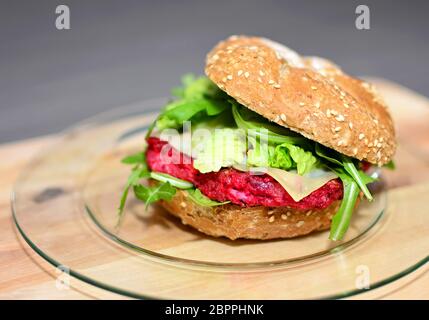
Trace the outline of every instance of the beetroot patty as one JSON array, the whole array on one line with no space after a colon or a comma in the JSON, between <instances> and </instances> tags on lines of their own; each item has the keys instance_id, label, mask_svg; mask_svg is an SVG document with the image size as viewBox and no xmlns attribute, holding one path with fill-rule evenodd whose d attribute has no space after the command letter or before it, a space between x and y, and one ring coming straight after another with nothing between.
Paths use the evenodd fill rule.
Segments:
<instances>
[{"instance_id":1,"label":"beetroot patty","mask_svg":"<svg viewBox=\"0 0 429 320\"><path fill-rule=\"evenodd\" d=\"M181 160L179 164L172 163L168 163L161 161L161 151L167 143L157 138L149 138L146 157L149 168L154 171L166 173L178 178L192 182L205 195L211 199L218 201L230 201L235 204L243 206L260 206L273 207L284 206L303 210L314 209L322 209L327 207L334 201L342 198L343 192L342 184L339 179L335 179L328 182L326 184L298 202L294 201L288 193L277 181L267 174L260 175L256 175L230 168L221 169L219 172L201 173L193 167L191 158L175 150L171 147L167 147L167 154L170 158L173 155Z\"/></svg>"}]
</instances>

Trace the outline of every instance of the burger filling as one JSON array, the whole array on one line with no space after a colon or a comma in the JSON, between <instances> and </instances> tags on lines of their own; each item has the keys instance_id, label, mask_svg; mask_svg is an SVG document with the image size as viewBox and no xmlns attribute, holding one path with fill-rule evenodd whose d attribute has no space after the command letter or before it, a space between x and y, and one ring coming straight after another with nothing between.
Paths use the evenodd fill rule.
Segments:
<instances>
[{"instance_id":1,"label":"burger filling","mask_svg":"<svg viewBox=\"0 0 429 320\"><path fill-rule=\"evenodd\" d=\"M301 210L316 209L322 209L327 207L334 201L342 198L343 188L341 181L338 179L331 180L299 201L295 201L287 191L272 177L267 174L256 175L249 172L245 172L232 168L223 168L216 172L202 173L193 167L193 159L182 153L178 154L181 161L178 163L165 163L162 159L161 152L163 148L169 152L168 156L171 156L176 150L166 142L162 141L158 138L149 138L146 154L146 160L150 170L157 172L165 173L177 178L191 182L197 188L206 196L211 199L221 202L229 201L232 203L243 206L260 206L275 207L284 206Z\"/></svg>"},{"instance_id":2,"label":"burger filling","mask_svg":"<svg viewBox=\"0 0 429 320\"><path fill-rule=\"evenodd\" d=\"M186 191L192 201L204 206L215 206L230 203L241 206L287 207L302 210L319 210L327 207L336 200L342 200L339 210L333 217L330 236L331 240L340 240L347 230L356 201L360 193L372 201L372 196L367 185L375 180L366 173L367 164L339 153L288 129L266 119L245 107L221 90L206 77L184 76L183 86L174 90L175 99L167 104L164 109L149 129L146 137L147 149L123 159L123 163L132 164L133 168L122 197L119 212L122 213L129 190L133 190L136 197L149 204L159 200L171 200L178 188ZM158 181L155 185L144 183L147 178ZM278 115L279 122L285 122L284 115Z\"/></svg>"}]
</instances>

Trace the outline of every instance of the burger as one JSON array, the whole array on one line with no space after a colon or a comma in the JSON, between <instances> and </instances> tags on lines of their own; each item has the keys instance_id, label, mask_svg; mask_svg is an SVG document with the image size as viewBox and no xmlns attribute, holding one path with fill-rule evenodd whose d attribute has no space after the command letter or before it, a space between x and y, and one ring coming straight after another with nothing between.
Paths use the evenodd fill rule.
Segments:
<instances>
[{"instance_id":1,"label":"burger","mask_svg":"<svg viewBox=\"0 0 429 320\"><path fill-rule=\"evenodd\" d=\"M373 197L368 187L376 178L372 173L376 167L393 167L392 159L396 148L394 125L385 103L371 84L348 75L332 62L318 57L305 57L278 43L264 38L241 36L232 36L214 47L207 55L204 77L184 76L181 87L173 89L174 99L170 100L147 131L145 149L123 159L124 163L133 165L118 211L122 217L129 189L147 205L156 202L181 221L205 234L217 237L259 239L292 238L331 228L329 239L336 241L343 238L351 221L352 215L362 197L372 201Z\"/></svg>"}]
</instances>

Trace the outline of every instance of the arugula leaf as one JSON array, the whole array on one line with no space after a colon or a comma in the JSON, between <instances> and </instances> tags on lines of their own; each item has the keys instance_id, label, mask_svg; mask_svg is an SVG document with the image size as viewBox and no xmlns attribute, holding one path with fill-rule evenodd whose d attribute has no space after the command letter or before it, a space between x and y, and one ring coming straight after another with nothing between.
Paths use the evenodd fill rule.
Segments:
<instances>
[{"instance_id":1,"label":"arugula leaf","mask_svg":"<svg viewBox=\"0 0 429 320\"><path fill-rule=\"evenodd\" d=\"M122 163L127 164L142 164L146 162L144 151L140 151L132 155L124 157L121 161Z\"/></svg>"},{"instance_id":2,"label":"arugula leaf","mask_svg":"<svg viewBox=\"0 0 429 320\"><path fill-rule=\"evenodd\" d=\"M197 78L193 75L192 78L190 77L183 82L184 86L184 96L186 99L195 98L207 97L208 98L215 98L221 96L220 90L216 84L214 84L211 80L206 77L201 77Z\"/></svg>"},{"instance_id":3,"label":"arugula leaf","mask_svg":"<svg viewBox=\"0 0 429 320\"><path fill-rule=\"evenodd\" d=\"M196 121L201 113L207 116L214 116L219 114L229 107L229 104L227 100L227 94L220 90L211 80L206 77L201 77L197 78L190 73L182 78L183 87L174 89L173 94L180 99L173 101L166 105L163 112L161 113L156 122L156 127L161 130L167 128L179 128L184 122L193 118L193 122Z\"/></svg>"},{"instance_id":4,"label":"arugula leaf","mask_svg":"<svg viewBox=\"0 0 429 320\"><path fill-rule=\"evenodd\" d=\"M393 160L390 160L388 163L383 166L385 168L391 170L395 170L396 166Z\"/></svg>"},{"instance_id":5,"label":"arugula leaf","mask_svg":"<svg viewBox=\"0 0 429 320\"><path fill-rule=\"evenodd\" d=\"M351 158L338 153L334 151L323 147L319 144L316 143L315 150L316 154L320 157L334 164L339 166L345 170L349 175L358 185L368 200L370 201L374 200L372 196L366 185L367 184L372 182L376 180L367 175L362 171L357 169L353 162Z\"/></svg>"},{"instance_id":6,"label":"arugula leaf","mask_svg":"<svg viewBox=\"0 0 429 320\"><path fill-rule=\"evenodd\" d=\"M219 202L212 200L204 195L203 195L199 189L188 189L187 192L190 199L199 205L204 206L210 206L208 207L223 205L231 202L229 201L223 202Z\"/></svg>"},{"instance_id":7,"label":"arugula leaf","mask_svg":"<svg viewBox=\"0 0 429 320\"><path fill-rule=\"evenodd\" d=\"M345 173L341 170L336 170L343 183L343 198L340 207L338 211L334 216L332 220L330 232L330 239L334 241L341 240L344 236L349 226L351 218L360 190L358 185L349 175Z\"/></svg>"},{"instance_id":8,"label":"arugula leaf","mask_svg":"<svg viewBox=\"0 0 429 320\"><path fill-rule=\"evenodd\" d=\"M151 178L161 182L168 182L173 186L180 189L188 189L193 187L193 184L189 182L172 176L168 174L157 172L153 172L153 170L150 174Z\"/></svg>"},{"instance_id":9,"label":"arugula leaf","mask_svg":"<svg viewBox=\"0 0 429 320\"><path fill-rule=\"evenodd\" d=\"M346 170L355 181L358 185L368 200L372 202L373 198L371 194L366 185L367 183L372 182L373 182L370 177L365 174L361 171L358 171L350 158L345 156L341 155L343 162L344 169Z\"/></svg>"},{"instance_id":10,"label":"arugula leaf","mask_svg":"<svg viewBox=\"0 0 429 320\"><path fill-rule=\"evenodd\" d=\"M183 86L173 88L172 91L172 95L177 97L180 98L184 98L185 96L185 87L186 87L192 83L194 80L195 82L195 77L192 73L188 73L188 74L183 75L181 79L182 85Z\"/></svg>"},{"instance_id":11,"label":"arugula leaf","mask_svg":"<svg viewBox=\"0 0 429 320\"><path fill-rule=\"evenodd\" d=\"M338 155L333 155L329 154L334 152L333 151L324 147L323 147L318 143L316 143L315 146L315 151L318 156L330 162L340 166L343 166L343 163L336 158L334 157Z\"/></svg>"},{"instance_id":12,"label":"arugula leaf","mask_svg":"<svg viewBox=\"0 0 429 320\"><path fill-rule=\"evenodd\" d=\"M167 108L165 112L161 114L156 122L156 127L161 130L167 128L180 128L185 121L189 120L195 116L202 112L209 116L215 116L221 113L228 107L228 103L225 101L220 101L204 98L194 98L192 99L187 99L174 102L174 106L171 108Z\"/></svg>"},{"instance_id":13,"label":"arugula leaf","mask_svg":"<svg viewBox=\"0 0 429 320\"><path fill-rule=\"evenodd\" d=\"M228 100L232 105L232 113L235 121L238 127L242 129L248 130L252 130L252 132L256 137L260 137L266 135L269 143L276 143L274 144L285 143L296 144L305 143L307 139L303 137L297 135L291 132L285 128L281 128L277 125L269 124L267 120L257 116L255 113L249 110L245 110L234 100ZM243 111L247 114L247 118L254 118L254 120L248 119L244 119L241 113ZM265 129L265 131L261 131L261 129Z\"/></svg>"},{"instance_id":14,"label":"arugula leaf","mask_svg":"<svg viewBox=\"0 0 429 320\"><path fill-rule=\"evenodd\" d=\"M168 182L163 182L165 183L160 183L154 186L146 186L141 184L133 186L134 193L137 198L145 202L145 209L147 209L148 205L154 202L161 200L171 200L175 194L177 190Z\"/></svg>"},{"instance_id":15,"label":"arugula leaf","mask_svg":"<svg viewBox=\"0 0 429 320\"><path fill-rule=\"evenodd\" d=\"M118 224L121 219L125 205L129 192L130 187L137 185L140 179L149 177L150 175L149 171L144 167L138 167L134 169L133 169L130 174L121 197L120 204L118 208L118 215L119 217Z\"/></svg>"}]
</instances>

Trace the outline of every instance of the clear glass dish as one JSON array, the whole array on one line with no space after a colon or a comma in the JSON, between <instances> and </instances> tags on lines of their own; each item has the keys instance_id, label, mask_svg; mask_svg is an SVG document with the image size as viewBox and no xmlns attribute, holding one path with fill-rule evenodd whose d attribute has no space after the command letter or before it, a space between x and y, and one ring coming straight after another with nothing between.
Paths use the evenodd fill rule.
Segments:
<instances>
[{"instance_id":1,"label":"clear glass dish","mask_svg":"<svg viewBox=\"0 0 429 320\"><path fill-rule=\"evenodd\" d=\"M162 298L199 299L208 298L243 299L247 298L264 299L341 298L379 287L413 271L428 260L429 238L413 237L413 229L428 226L429 216L396 189L389 192L387 188L398 175L390 179L388 171L384 173L385 179L373 186L376 201L369 203L363 201L354 215L352 223L345 239L339 243L329 242L327 231L289 240L263 241L235 240L208 237L184 225L157 206L153 206L145 213L143 203L131 198L125 212L125 218L119 230L115 229L117 206L130 168L119 163L122 157L143 148L145 129L155 116L149 110L158 110L164 103L164 99L157 99L114 111L92 118L66 133L61 141L38 156L23 172L15 187L12 202L14 219L20 233L35 251L55 266L66 266L72 275L91 284L127 296L139 298ZM413 191L413 198L426 191L424 183L421 188ZM365 288L360 285L363 271L365 277ZM407 214L399 214L406 206ZM399 158L396 165L401 169L401 163Z\"/></svg>"}]
</instances>

